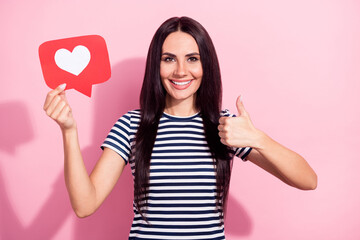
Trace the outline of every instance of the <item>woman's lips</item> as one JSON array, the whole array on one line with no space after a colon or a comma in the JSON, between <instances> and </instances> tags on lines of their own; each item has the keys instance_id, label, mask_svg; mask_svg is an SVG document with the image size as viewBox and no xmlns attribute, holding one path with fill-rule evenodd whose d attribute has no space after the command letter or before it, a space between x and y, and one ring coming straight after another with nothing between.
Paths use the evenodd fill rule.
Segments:
<instances>
[{"instance_id":1,"label":"woman's lips","mask_svg":"<svg viewBox=\"0 0 360 240\"><path fill-rule=\"evenodd\" d=\"M183 90L189 87L191 84L193 80L194 79L186 80L170 80L169 78L170 83L172 84L175 89L179 90Z\"/></svg>"}]
</instances>

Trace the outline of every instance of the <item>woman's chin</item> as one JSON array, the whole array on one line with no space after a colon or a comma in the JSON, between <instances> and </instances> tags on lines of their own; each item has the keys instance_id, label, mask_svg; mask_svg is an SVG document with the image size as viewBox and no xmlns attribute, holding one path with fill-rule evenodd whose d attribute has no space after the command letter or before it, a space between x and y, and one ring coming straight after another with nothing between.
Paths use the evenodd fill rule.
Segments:
<instances>
[{"instance_id":1,"label":"woman's chin","mask_svg":"<svg viewBox=\"0 0 360 240\"><path fill-rule=\"evenodd\" d=\"M182 93L184 94L178 93L171 93L169 94L168 92L167 96L167 100L172 102L176 102L189 101L189 102L195 98L195 94L188 94Z\"/></svg>"}]
</instances>

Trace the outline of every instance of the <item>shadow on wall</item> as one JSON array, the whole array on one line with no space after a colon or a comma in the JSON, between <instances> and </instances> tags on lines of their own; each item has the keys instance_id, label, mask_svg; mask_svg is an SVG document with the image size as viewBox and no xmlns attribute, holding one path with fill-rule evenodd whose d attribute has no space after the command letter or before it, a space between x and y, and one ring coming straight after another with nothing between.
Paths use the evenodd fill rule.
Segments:
<instances>
[{"instance_id":1,"label":"shadow on wall","mask_svg":"<svg viewBox=\"0 0 360 240\"><path fill-rule=\"evenodd\" d=\"M16 147L29 141L33 139L34 135L31 125L30 117L27 109L24 103L17 101L13 101L15 102L0 103L0 111L2 116L0 119L0 150L8 153L14 155L16 151Z\"/></svg>"},{"instance_id":2,"label":"shadow on wall","mask_svg":"<svg viewBox=\"0 0 360 240\"><path fill-rule=\"evenodd\" d=\"M112 76L109 81L97 86L94 96L95 103L93 136L91 145L83 148L82 152L86 166L89 171L93 168L101 153L100 146L111 128L118 118L129 110L138 108L138 102L145 66L145 58L125 60L112 67ZM45 240L52 239L64 224L68 217L76 215L72 211L64 181L63 174L60 174L54 183L52 193L30 225L23 227L7 196L4 181L0 172L0 239L30 239ZM74 240L92 240L105 239L110 240L127 239L133 216L132 206L133 192L133 181L129 167L127 166L114 189L110 195L96 213L84 219L74 218ZM22 118L25 123L16 129L6 129L6 133L12 140L12 144L4 146L1 140L1 147L7 148L9 152L14 153L16 146L33 138L32 127L25 124L30 124L26 109L22 103L13 103L9 104L1 104L0 109L10 113L10 121L17 121ZM243 207L230 195L229 197L228 212L226 224L226 232L234 236L248 235L251 230L251 221ZM73 109L80 113L81 109ZM22 138L18 137L21 133Z\"/></svg>"},{"instance_id":3,"label":"shadow on wall","mask_svg":"<svg viewBox=\"0 0 360 240\"><path fill-rule=\"evenodd\" d=\"M53 191L32 222L27 226L23 226L9 199L6 191L3 177L0 169L0 239L12 240L25 239L50 240L55 236L69 217L73 215L74 223L74 239L80 240L85 239L89 240L108 239L127 239L131 224L133 213L132 209L133 189L133 183L130 168L126 167L118 183L108 198L98 210L90 217L83 219L76 218L70 204L62 172L57 178L53 185ZM90 146L81 149L87 169L91 170L101 154L100 145L117 119L129 110L138 107L138 98L144 72L145 58L125 60L112 67L112 78L106 83L96 86L94 97L95 104L93 137ZM23 103L0 104L0 110L8 114L7 118L2 118L1 123L5 130L1 129L1 149L14 154L17 146L32 139L33 134L26 108ZM24 123L14 129L8 129L5 121L18 122L20 118ZM74 109L75 113L81 113L81 109Z\"/></svg>"},{"instance_id":4,"label":"shadow on wall","mask_svg":"<svg viewBox=\"0 0 360 240\"><path fill-rule=\"evenodd\" d=\"M252 224L251 220L249 216L242 205L231 195L231 192L229 192L228 203L225 222L225 232L233 236L245 236L250 234L252 230Z\"/></svg>"}]
</instances>

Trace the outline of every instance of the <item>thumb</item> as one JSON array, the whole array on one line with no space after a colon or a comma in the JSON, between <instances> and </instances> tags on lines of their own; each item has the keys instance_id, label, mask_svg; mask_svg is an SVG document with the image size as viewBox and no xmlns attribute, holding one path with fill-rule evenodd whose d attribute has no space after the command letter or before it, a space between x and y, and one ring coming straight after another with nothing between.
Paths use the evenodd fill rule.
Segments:
<instances>
[{"instance_id":1,"label":"thumb","mask_svg":"<svg viewBox=\"0 0 360 240\"><path fill-rule=\"evenodd\" d=\"M239 96L238 97L236 101L236 106L238 111L238 115L241 116L247 116L247 113L243 104L242 100L242 96L241 95Z\"/></svg>"},{"instance_id":2,"label":"thumb","mask_svg":"<svg viewBox=\"0 0 360 240\"><path fill-rule=\"evenodd\" d=\"M66 101L67 103L66 94L64 90L63 91L59 93L59 95L61 98L62 99Z\"/></svg>"}]
</instances>

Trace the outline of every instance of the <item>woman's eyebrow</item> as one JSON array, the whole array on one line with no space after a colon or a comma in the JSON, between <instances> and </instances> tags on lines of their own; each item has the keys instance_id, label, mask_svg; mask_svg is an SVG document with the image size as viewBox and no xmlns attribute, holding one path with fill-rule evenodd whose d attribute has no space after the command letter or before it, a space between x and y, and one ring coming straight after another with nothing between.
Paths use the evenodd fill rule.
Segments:
<instances>
[{"instance_id":1,"label":"woman's eyebrow","mask_svg":"<svg viewBox=\"0 0 360 240\"><path fill-rule=\"evenodd\" d=\"M187 57L189 56L200 55L200 54L196 52L193 52L188 54L184 55ZM167 55L172 57L176 57L176 55L168 52L164 52L166 53L162 53L162 55Z\"/></svg>"}]
</instances>

